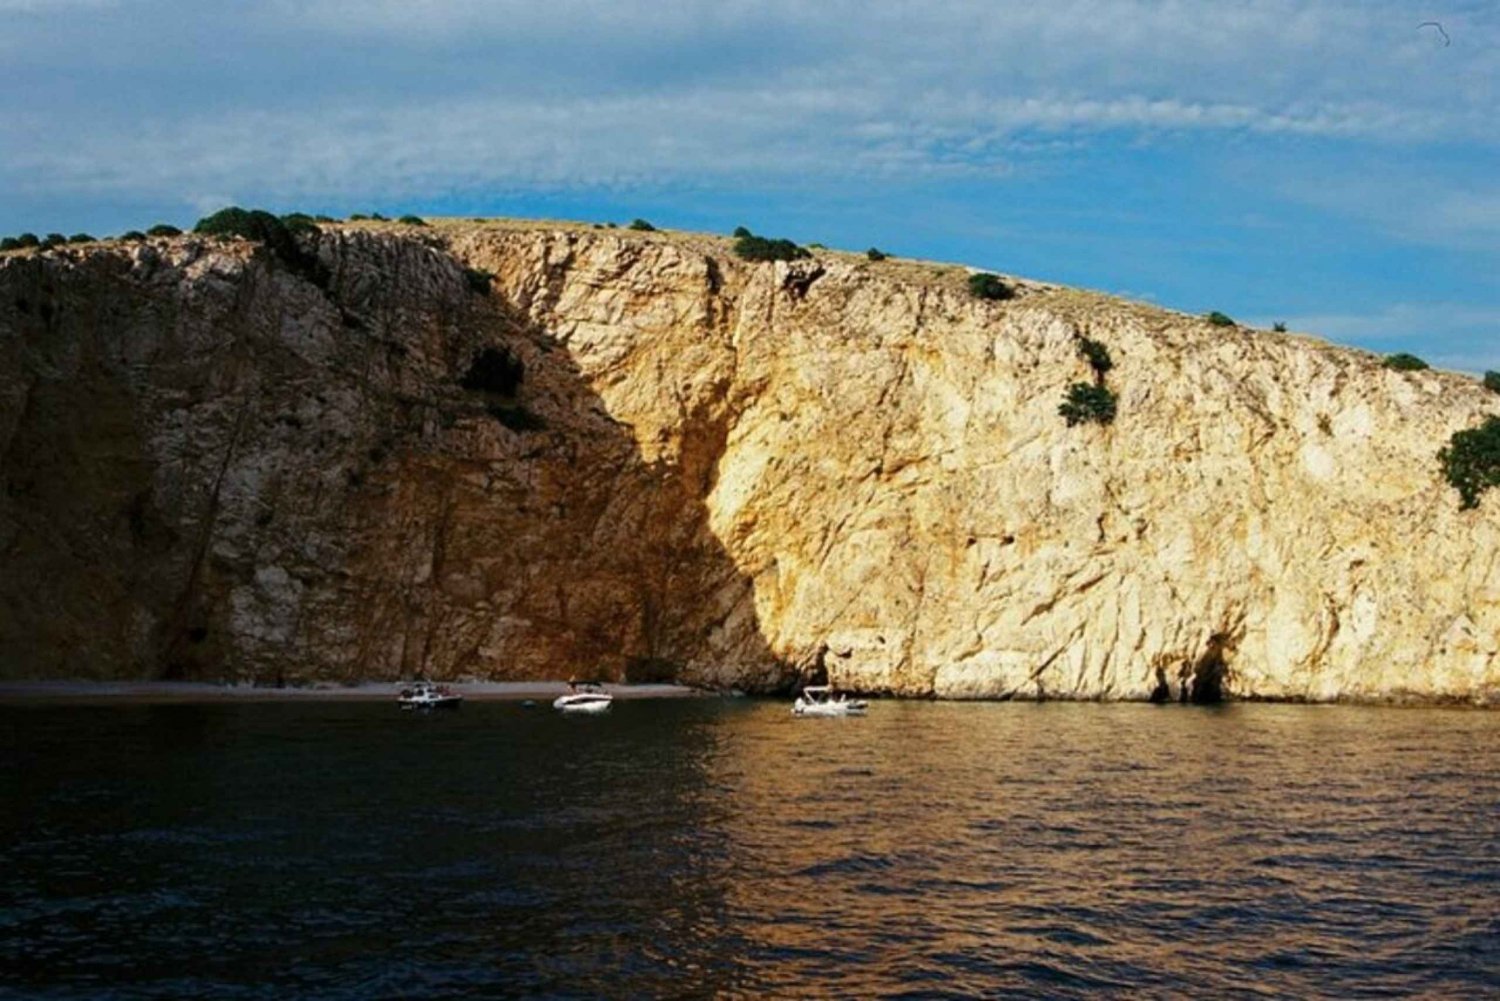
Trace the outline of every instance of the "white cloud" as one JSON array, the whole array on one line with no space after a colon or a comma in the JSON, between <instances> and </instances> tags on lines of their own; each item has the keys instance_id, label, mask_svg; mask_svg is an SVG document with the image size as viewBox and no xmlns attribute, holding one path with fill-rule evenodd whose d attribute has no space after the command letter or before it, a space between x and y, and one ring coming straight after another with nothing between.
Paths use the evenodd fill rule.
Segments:
<instances>
[{"instance_id":1,"label":"white cloud","mask_svg":"<svg viewBox=\"0 0 1500 1001\"><path fill-rule=\"evenodd\" d=\"M122 0L0 0L0 14L12 13L35 14L63 13L79 9L100 9L118 7Z\"/></svg>"},{"instance_id":2,"label":"white cloud","mask_svg":"<svg viewBox=\"0 0 1500 1001\"><path fill-rule=\"evenodd\" d=\"M1046 157L1045 143L1103 134L1257 136L1392 143L1467 142L1493 146L1500 90L1493 53L1500 44L1500 13L1479 5L1461 6L1445 19L1455 45L1435 50L1403 4L1342 1L1250 0L1230 6L1132 0L1055 0L1044 5L983 2L867 3L724 0L700 4L556 0L548 4L462 0L296 0L206 14L196 6L141 0L127 17L55 19L9 45L35 53L25 109L0 110L0 142L11 154L0 181L22 189L265 188L290 191L327 186L608 185L702 176L794 177L806 171L956 176L1005 173L1018 158ZM59 11L95 0L0 0L0 10ZM93 94L88 86L91 57L101 69ZM47 75L59 62L70 67L66 78Z\"/></svg>"}]
</instances>

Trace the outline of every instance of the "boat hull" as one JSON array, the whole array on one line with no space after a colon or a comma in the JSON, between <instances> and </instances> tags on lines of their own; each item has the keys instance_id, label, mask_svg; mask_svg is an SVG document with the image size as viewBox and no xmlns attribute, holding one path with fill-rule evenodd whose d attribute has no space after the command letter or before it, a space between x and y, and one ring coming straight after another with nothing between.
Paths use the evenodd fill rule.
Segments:
<instances>
[{"instance_id":1,"label":"boat hull","mask_svg":"<svg viewBox=\"0 0 1500 1001\"><path fill-rule=\"evenodd\" d=\"M608 711L612 705L612 697L604 697L585 695L565 695L560 697L553 702L553 708L566 713L589 714L598 714Z\"/></svg>"},{"instance_id":2,"label":"boat hull","mask_svg":"<svg viewBox=\"0 0 1500 1001\"><path fill-rule=\"evenodd\" d=\"M419 710L458 709L462 702L461 696L446 696L434 699L403 699L397 700L403 710Z\"/></svg>"},{"instance_id":3,"label":"boat hull","mask_svg":"<svg viewBox=\"0 0 1500 1001\"><path fill-rule=\"evenodd\" d=\"M867 711L867 705L862 702L851 702L847 703L821 704L794 704L792 711L794 715L806 717L833 717L864 716Z\"/></svg>"}]
</instances>

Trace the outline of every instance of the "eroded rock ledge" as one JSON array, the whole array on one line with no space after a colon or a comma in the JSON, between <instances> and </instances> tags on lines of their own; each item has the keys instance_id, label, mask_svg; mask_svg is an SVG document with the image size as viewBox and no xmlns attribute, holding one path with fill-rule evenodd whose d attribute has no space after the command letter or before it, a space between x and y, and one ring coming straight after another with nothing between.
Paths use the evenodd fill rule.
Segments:
<instances>
[{"instance_id":1,"label":"eroded rock ledge","mask_svg":"<svg viewBox=\"0 0 1500 1001\"><path fill-rule=\"evenodd\" d=\"M821 252L812 261L747 265L716 238L552 225L450 225L415 235L377 226L327 227L315 249L331 277L319 288L250 244L181 239L0 255L0 673L5 677L149 678L290 683L427 675L505 680L587 675L770 689L815 672L856 690L964 698L1146 698L1163 684L1174 701L1185 682L1247 698L1487 701L1500 698L1500 500L1462 513L1434 458L1450 434L1500 410L1500 398L1456 374L1386 371L1373 356L1296 337L1210 326L1194 318L1035 282L1002 304L970 299L960 269ZM1056 411L1066 386L1089 375L1076 343L1084 335L1108 345L1120 410L1114 425L1067 427ZM461 385L477 354L490 347L525 366L519 390L503 395ZM487 295L474 290L477 269L496 276Z\"/></svg>"}]
</instances>

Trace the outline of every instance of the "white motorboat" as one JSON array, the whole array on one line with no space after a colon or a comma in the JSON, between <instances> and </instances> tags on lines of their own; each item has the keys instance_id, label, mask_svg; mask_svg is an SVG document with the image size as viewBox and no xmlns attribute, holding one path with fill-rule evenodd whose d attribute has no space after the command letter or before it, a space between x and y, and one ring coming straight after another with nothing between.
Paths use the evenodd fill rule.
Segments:
<instances>
[{"instance_id":1,"label":"white motorboat","mask_svg":"<svg viewBox=\"0 0 1500 1001\"><path fill-rule=\"evenodd\" d=\"M605 712L611 707L614 697L599 685L591 683L570 683L570 691L554 700L553 707L560 711L570 713L586 713L595 714Z\"/></svg>"},{"instance_id":2,"label":"white motorboat","mask_svg":"<svg viewBox=\"0 0 1500 1001\"><path fill-rule=\"evenodd\" d=\"M458 708L462 701L462 696L454 692L446 686L427 681L417 681L402 687L398 694L398 702L403 710L447 708Z\"/></svg>"},{"instance_id":3,"label":"white motorboat","mask_svg":"<svg viewBox=\"0 0 1500 1001\"><path fill-rule=\"evenodd\" d=\"M828 717L864 715L868 708L868 701L860 699L849 699L842 693L835 694L829 686L806 686L795 701L792 709L793 715L802 716Z\"/></svg>"}]
</instances>

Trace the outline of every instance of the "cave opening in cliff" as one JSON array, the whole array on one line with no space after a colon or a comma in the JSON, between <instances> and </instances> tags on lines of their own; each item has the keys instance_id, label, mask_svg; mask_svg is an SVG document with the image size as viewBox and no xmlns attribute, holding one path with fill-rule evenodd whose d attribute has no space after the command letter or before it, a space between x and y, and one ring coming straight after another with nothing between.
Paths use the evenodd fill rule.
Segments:
<instances>
[{"instance_id":1,"label":"cave opening in cliff","mask_svg":"<svg viewBox=\"0 0 1500 1001\"><path fill-rule=\"evenodd\" d=\"M1228 671L1225 655L1231 648L1231 637L1226 633L1214 633L1209 639L1207 647L1192 668L1190 699L1193 704L1215 704L1223 702Z\"/></svg>"}]
</instances>

